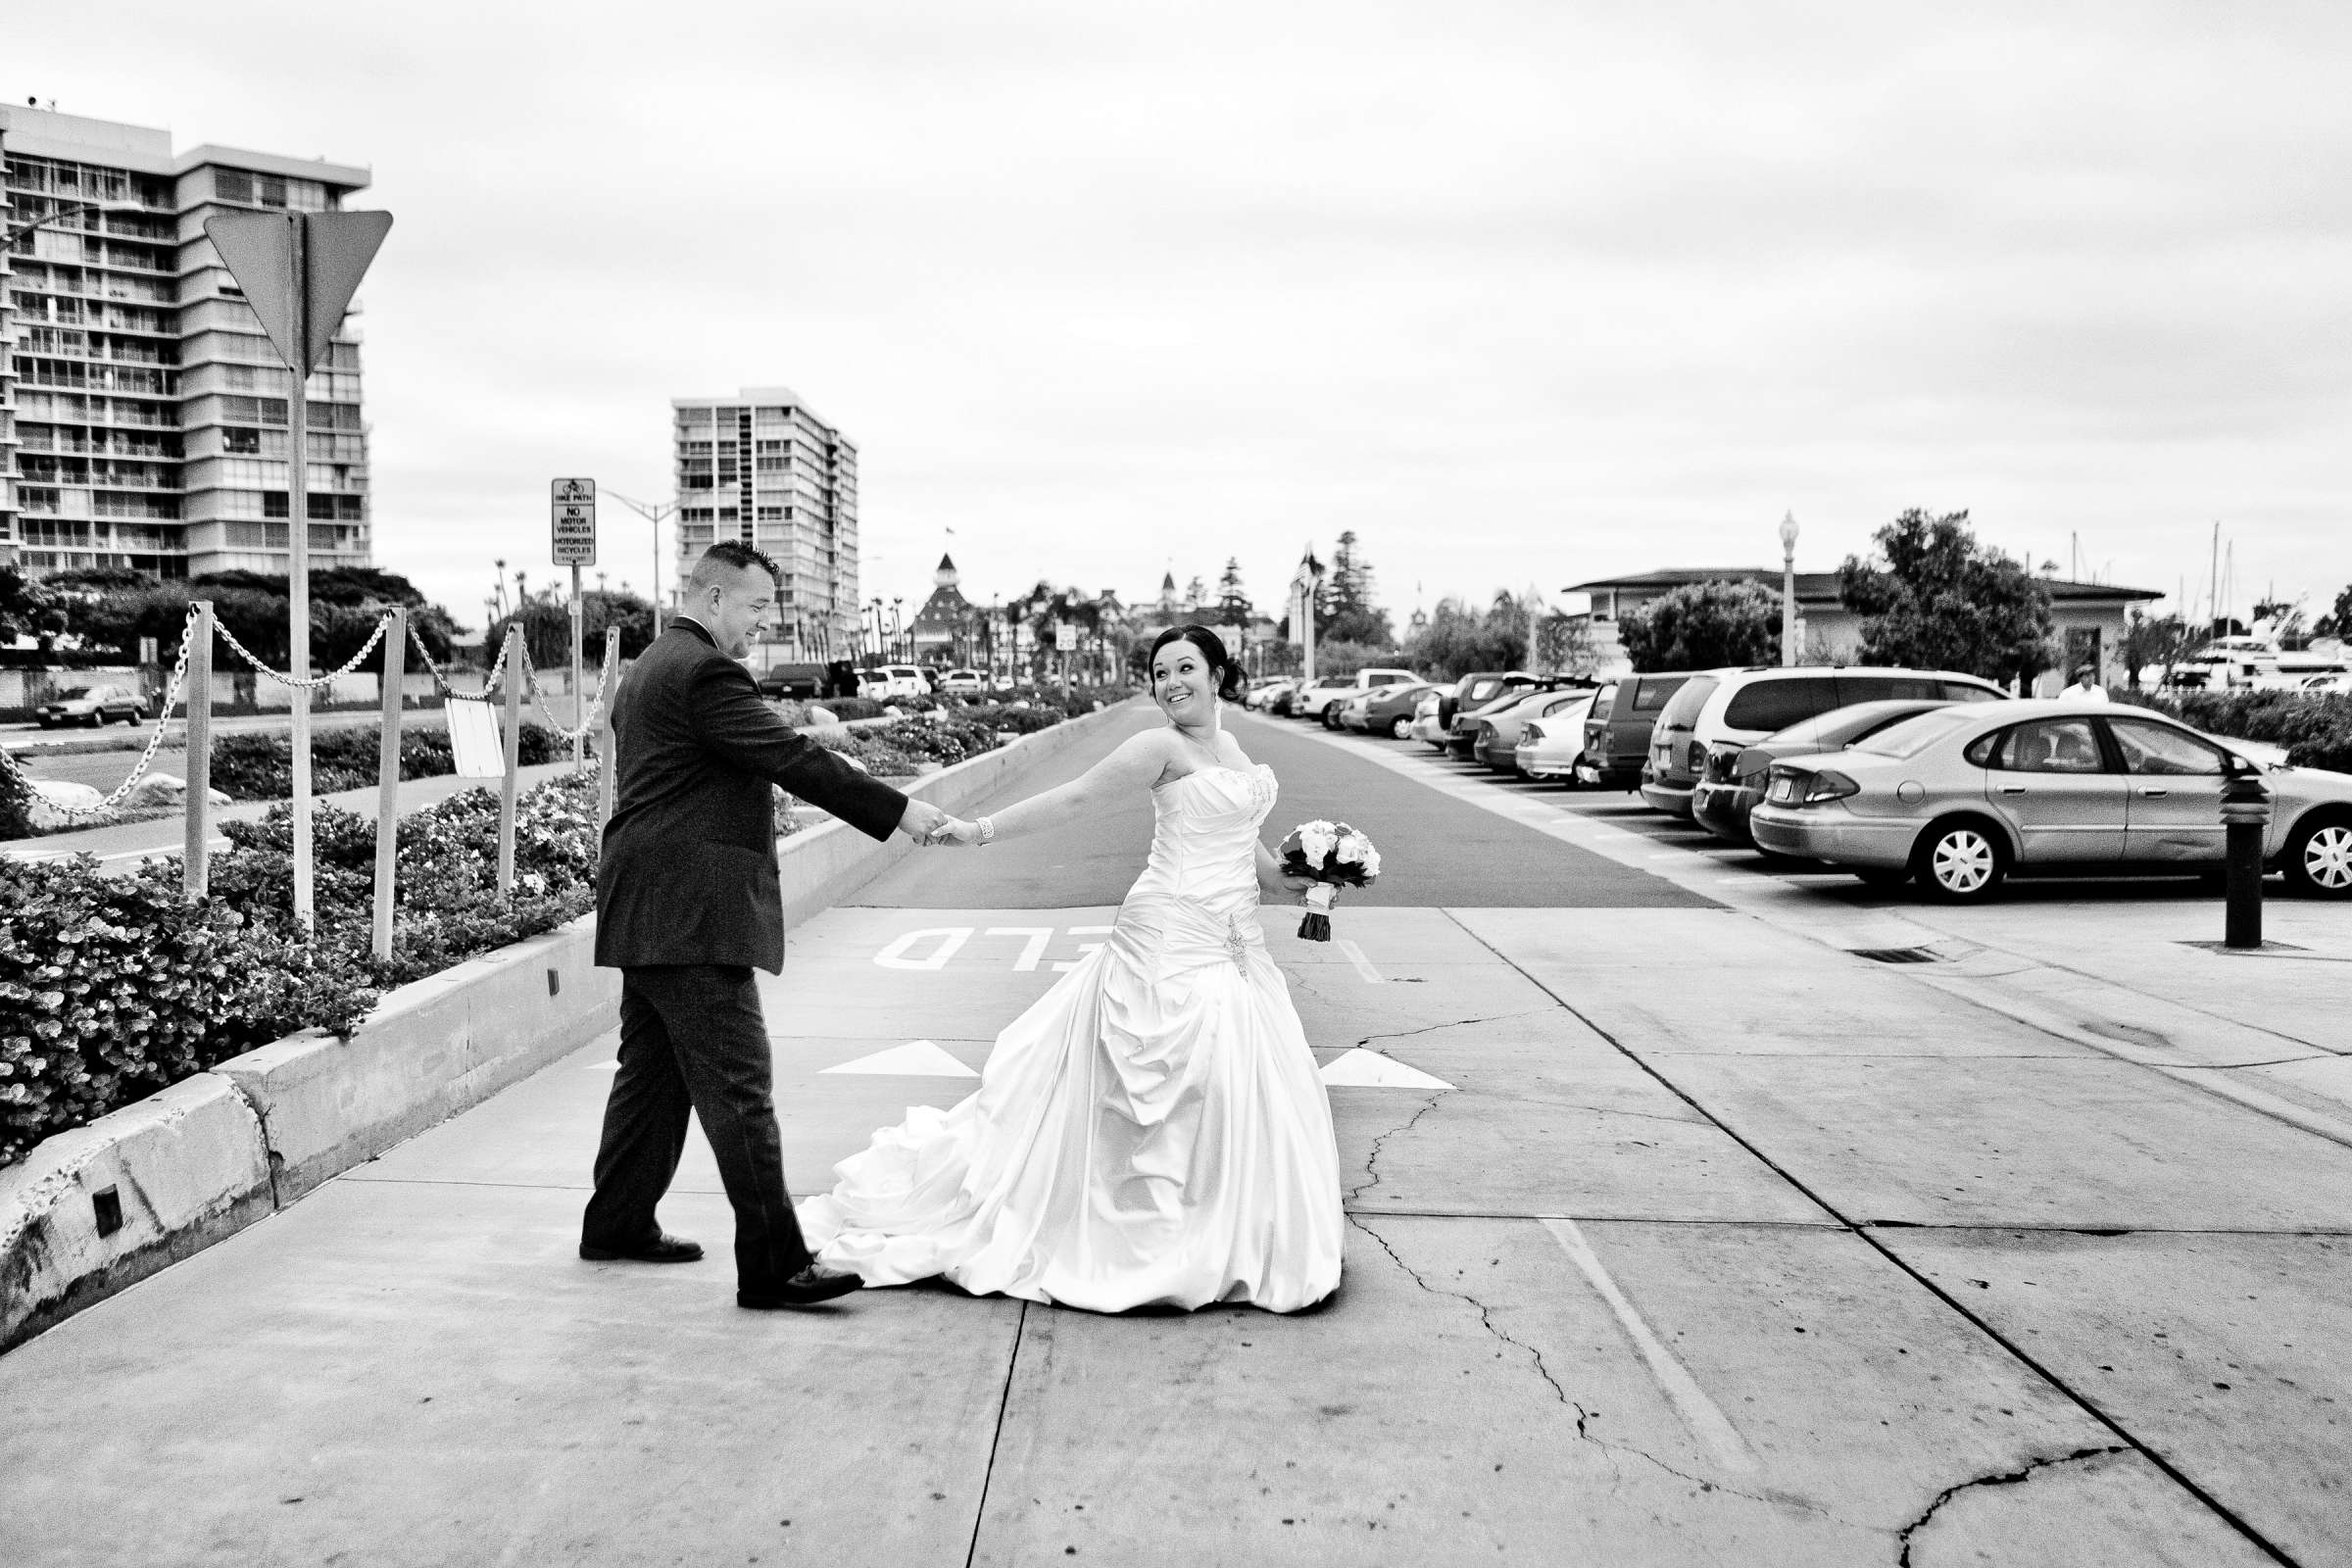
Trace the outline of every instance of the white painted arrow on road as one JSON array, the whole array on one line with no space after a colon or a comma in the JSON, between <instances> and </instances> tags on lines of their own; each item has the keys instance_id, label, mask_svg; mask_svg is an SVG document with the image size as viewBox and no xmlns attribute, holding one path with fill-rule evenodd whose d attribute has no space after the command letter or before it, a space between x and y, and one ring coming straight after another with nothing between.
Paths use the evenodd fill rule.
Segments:
<instances>
[{"instance_id":1,"label":"white painted arrow on road","mask_svg":"<svg viewBox=\"0 0 2352 1568\"><path fill-rule=\"evenodd\" d=\"M1339 1086L1450 1090L1455 1086L1377 1053L1353 1047L1321 1068L1320 1075L1326 1085Z\"/></svg>"},{"instance_id":2,"label":"white painted arrow on road","mask_svg":"<svg viewBox=\"0 0 2352 1568\"><path fill-rule=\"evenodd\" d=\"M930 1040L923 1039L823 1069L822 1074L834 1074L978 1078L980 1074L966 1066Z\"/></svg>"}]
</instances>

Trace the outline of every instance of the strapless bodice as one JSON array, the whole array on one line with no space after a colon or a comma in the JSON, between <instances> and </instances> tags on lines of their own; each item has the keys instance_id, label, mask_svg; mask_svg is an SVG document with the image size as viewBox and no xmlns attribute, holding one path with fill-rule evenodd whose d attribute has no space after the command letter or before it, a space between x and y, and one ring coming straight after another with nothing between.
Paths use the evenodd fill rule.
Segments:
<instances>
[{"instance_id":1,"label":"strapless bodice","mask_svg":"<svg viewBox=\"0 0 2352 1568\"><path fill-rule=\"evenodd\" d=\"M1152 897L1177 897L1222 912L1255 906L1258 896L1255 854L1261 824L1276 803L1277 785L1271 767L1261 764L1247 769L1220 765L1202 768L1158 786L1152 793L1155 815L1154 832L1146 867L1127 897L1129 903Z\"/></svg>"}]
</instances>

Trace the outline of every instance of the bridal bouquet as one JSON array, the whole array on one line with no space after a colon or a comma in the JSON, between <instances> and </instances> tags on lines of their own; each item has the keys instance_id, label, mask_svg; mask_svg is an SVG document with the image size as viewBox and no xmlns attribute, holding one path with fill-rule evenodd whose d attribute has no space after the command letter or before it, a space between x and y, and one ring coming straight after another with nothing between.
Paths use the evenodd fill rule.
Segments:
<instances>
[{"instance_id":1,"label":"bridal bouquet","mask_svg":"<svg viewBox=\"0 0 2352 1568\"><path fill-rule=\"evenodd\" d=\"M1329 914L1340 887L1365 887L1377 877L1381 864L1379 853L1364 834L1347 824L1318 819L1296 826L1281 843L1280 856L1287 875L1311 878L1317 884L1306 892L1307 911L1298 934L1304 940L1330 941L1331 932Z\"/></svg>"}]
</instances>

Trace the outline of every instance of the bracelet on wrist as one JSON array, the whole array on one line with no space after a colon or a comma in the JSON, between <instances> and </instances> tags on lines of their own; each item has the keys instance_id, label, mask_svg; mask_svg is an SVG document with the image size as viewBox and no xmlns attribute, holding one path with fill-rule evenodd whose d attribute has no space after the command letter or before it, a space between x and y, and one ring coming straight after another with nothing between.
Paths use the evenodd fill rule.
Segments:
<instances>
[{"instance_id":1,"label":"bracelet on wrist","mask_svg":"<svg viewBox=\"0 0 2352 1568\"><path fill-rule=\"evenodd\" d=\"M976 817L976 826L978 830L978 836L975 842L976 847L985 847L995 841L997 834L992 818L986 815Z\"/></svg>"}]
</instances>

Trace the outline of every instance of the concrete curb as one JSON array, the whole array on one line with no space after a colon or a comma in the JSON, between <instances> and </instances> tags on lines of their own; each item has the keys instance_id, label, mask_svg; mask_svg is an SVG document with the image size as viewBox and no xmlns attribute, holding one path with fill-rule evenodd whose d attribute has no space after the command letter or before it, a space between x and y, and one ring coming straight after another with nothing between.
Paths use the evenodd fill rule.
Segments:
<instances>
[{"instance_id":1,"label":"concrete curb","mask_svg":"<svg viewBox=\"0 0 2352 1568\"><path fill-rule=\"evenodd\" d=\"M291 1203L324 1182L528 1076L613 1027L621 975L594 966L594 914L390 992L346 1040L310 1030L244 1054L89 1124L44 1141L17 1165L0 1171L0 1351ZM789 837L778 849L789 921L800 920L855 891L915 847L901 836L880 844L838 822ZM1047 729L914 781L906 792L955 812L985 797L1012 772L1058 754L1123 710L1123 704Z\"/></svg>"}]
</instances>

